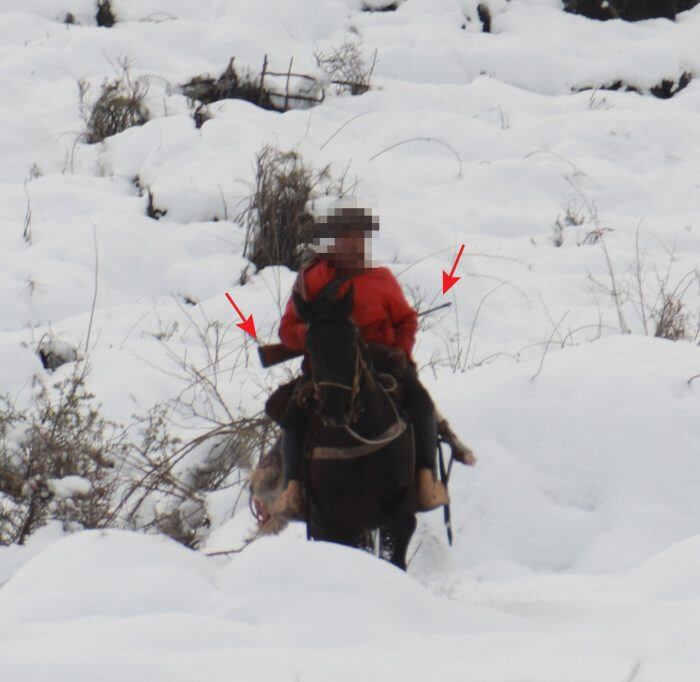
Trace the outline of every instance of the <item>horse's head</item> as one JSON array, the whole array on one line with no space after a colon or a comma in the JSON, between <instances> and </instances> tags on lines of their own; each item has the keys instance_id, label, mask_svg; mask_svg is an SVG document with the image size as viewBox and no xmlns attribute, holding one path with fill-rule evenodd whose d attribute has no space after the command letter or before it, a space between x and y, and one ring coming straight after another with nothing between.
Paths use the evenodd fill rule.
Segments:
<instances>
[{"instance_id":1,"label":"horse's head","mask_svg":"<svg viewBox=\"0 0 700 682\"><path fill-rule=\"evenodd\" d=\"M306 347L311 365L312 375L319 401L319 410L325 423L334 426L343 426L352 422L355 397L359 390L359 332L351 316L355 289L351 286L345 295L339 298L334 297L337 286L327 287L314 301L305 301L295 291L294 302L299 316L307 325Z\"/></svg>"}]
</instances>

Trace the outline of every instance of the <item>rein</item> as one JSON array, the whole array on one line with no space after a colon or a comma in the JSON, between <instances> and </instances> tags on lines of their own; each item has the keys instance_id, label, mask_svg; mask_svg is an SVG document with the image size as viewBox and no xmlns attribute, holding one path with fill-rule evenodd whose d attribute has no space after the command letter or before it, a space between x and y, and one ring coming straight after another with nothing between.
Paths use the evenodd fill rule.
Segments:
<instances>
[{"instance_id":1,"label":"rein","mask_svg":"<svg viewBox=\"0 0 700 682\"><path fill-rule=\"evenodd\" d=\"M363 444L370 445L382 446L392 442L404 431L404 426L401 421L393 401L391 401L396 419L392 431L386 437L379 439L368 439L355 432L350 426L346 425L343 427L351 436Z\"/></svg>"}]
</instances>

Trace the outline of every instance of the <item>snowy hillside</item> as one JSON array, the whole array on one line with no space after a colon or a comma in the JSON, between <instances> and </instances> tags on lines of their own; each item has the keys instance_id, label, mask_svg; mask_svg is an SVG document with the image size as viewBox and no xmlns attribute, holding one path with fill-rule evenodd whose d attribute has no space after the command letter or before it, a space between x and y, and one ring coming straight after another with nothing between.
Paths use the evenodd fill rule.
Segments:
<instances>
[{"instance_id":1,"label":"snowy hillside","mask_svg":"<svg viewBox=\"0 0 700 682\"><path fill-rule=\"evenodd\" d=\"M52 371L43 367L38 348L75 349L102 417L138 430L133 417L191 391L187 362L216 378L215 419L254 419L271 388L288 370L263 371L224 293L254 316L260 342L275 341L279 316L296 274L281 266L256 271L242 255L246 231L240 218L254 187L256 156L265 144L296 152L317 171L324 168L373 204L382 222L373 257L390 265L412 301L423 309L450 300L452 307L424 320L415 355L437 404L480 458L476 469L455 468L450 486L455 544L448 548L440 512L420 517L407 576L362 552L307 542L298 526L224 557L205 554L242 547L254 524L238 480L205 495L195 551L162 536L121 530L87 531L54 520L29 536L25 545L0 546L0 679L15 682L287 680L472 680L500 682L697 682L700 678L700 380L700 274L700 6L671 20L598 22L563 12L559 0L489 0L491 33L483 32L476 0L405 0L396 11L366 12L360 0L111 0L116 24L96 27L94 0L0 0L0 353L0 396L29 411L77 368L74 360ZM314 54L335 49L349 39L373 67L370 91L357 96L328 92L322 104L279 113L235 98L213 102L200 128L181 86L199 75L220 76L231 62L259 74L266 54L270 71L320 75ZM90 145L85 137L87 116L106 81L122 76L127 63L130 80L144 84L148 122ZM211 426L200 410L165 417L173 436L191 438ZM149 496L120 527L143 528L171 503ZM440 277L465 243L458 284L443 298ZM0 425L0 448L21 437L20 421ZM172 471L177 476L203 456L196 448ZM74 478L51 483L55 495L84 484ZM203 341L221 332L221 354L213 358ZM679 92L664 100L658 88Z\"/></svg>"}]
</instances>

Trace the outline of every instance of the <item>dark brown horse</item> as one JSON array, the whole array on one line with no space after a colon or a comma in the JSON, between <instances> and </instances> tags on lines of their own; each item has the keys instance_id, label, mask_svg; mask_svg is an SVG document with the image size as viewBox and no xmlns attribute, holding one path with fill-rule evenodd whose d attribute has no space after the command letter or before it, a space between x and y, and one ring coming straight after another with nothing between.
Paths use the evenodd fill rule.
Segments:
<instances>
[{"instance_id":1,"label":"dark brown horse","mask_svg":"<svg viewBox=\"0 0 700 682\"><path fill-rule=\"evenodd\" d=\"M378 533L381 556L405 571L407 546L416 527L415 510L414 465L412 430L389 394L380 376L373 370L369 354L350 315L353 303L353 288L340 299L334 297L335 286L331 286L312 302L295 295L295 305L300 316L308 325L306 348L309 358L314 413L307 434L306 490L308 507L307 530L311 539L335 542L355 547L371 548Z\"/></svg>"}]
</instances>

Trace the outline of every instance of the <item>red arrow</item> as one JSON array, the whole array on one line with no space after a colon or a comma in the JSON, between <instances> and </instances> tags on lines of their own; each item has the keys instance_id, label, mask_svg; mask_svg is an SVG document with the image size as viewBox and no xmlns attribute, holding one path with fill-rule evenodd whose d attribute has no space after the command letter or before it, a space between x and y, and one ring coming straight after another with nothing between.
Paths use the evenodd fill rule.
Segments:
<instances>
[{"instance_id":1,"label":"red arrow","mask_svg":"<svg viewBox=\"0 0 700 682\"><path fill-rule=\"evenodd\" d=\"M449 274L443 270L442 275L442 290L444 294L462 278L458 276L454 276L454 273L466 245L462 244Z\"/></svg>"},{"instance_id":2,"label":"red arrow","mask_svg":"<svg viewBox=\"0 0 700 682\"><path fill-rule=\"evenodd\" d=\"M228 292L226 292L226 296L233 307L243 321L235 325L252 336L255 340L257 337L252 313L247 319L244 315L234 301Z\"/></svg>"}]
</instances>

